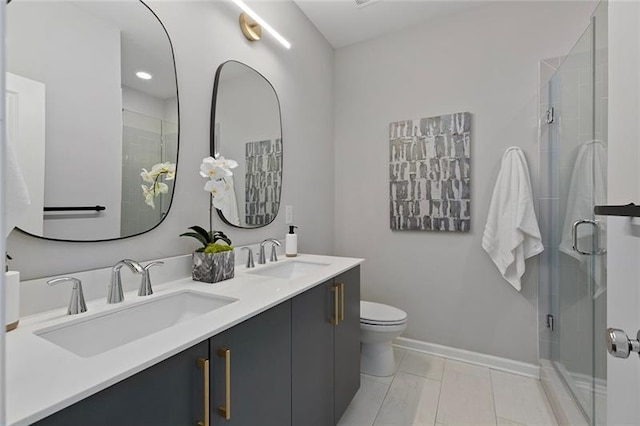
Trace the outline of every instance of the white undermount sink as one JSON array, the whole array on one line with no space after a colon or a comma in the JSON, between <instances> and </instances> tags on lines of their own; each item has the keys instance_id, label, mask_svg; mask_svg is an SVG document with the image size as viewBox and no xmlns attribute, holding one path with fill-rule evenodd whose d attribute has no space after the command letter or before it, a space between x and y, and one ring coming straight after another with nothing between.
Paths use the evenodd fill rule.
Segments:
<instances>
[{"instance_id":1,"label":"white undermount sink","mask_svg":"<svg viewBox=\"0 0 640 426\"><path fill-rule=\"evenodd\" d=\"M89 357L102 353L138 339L142 338L198 316L220 308L237 300L193 291L186 290L157 297L118 309L84 318L80 317L72 323L54 326L36 331L36 335L82 357Z\"/></svg>"},{"instance_id":2,"label":"white undermount sink","mask_svg":"<svg viewBox=\"0 0 640 426\"><path fill-rule=\"evenodd\" d=\"M294 279L309 274L329 265L325 263L316 263L300 261L287 261L279 264L271 265L264 267L254 271L249 271L248 273L267 277L289 279Z\"/></svg>"}]
</instances>

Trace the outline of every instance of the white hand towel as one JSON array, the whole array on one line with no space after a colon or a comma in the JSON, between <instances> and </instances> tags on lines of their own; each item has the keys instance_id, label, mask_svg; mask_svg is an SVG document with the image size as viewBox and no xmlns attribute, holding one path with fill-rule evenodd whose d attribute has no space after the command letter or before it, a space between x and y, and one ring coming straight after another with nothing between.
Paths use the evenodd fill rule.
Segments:
<instances>
[{"instance_id":1,"label":"white hand towel","mask_svg":"<svg viewBox=\"0 0 640 426\"><path fill-rule=\"evenodd\" d=\"M535 213L529 172L525 156L521 149L516 147L511 147L503 155L500 170L491 200L487 221L483 236L482 247L489 255L503 277L508 282L517 290L521 291L521 278L525 271L525 260L542 252L544 248L542 243L541 236Z\"/></svg>"},{"instance_id":2,"label":"white hand towel","mask_svg":"<svg viewBox=\"0 0 640 426\"><path fill-rule=\"evenodd\" d=\"M5 202L6 206L5 215L5 225L4 236L7 237L17 224L29 205L30 201L28 189L18 162L17 156L10 143L6 142L5 181Z\"/></svg>"},{"instance_id":3,"label":"white hand towel","mask_svg":"<svg viewBox=\"0 0 640 426\"><path fill-rule=\"evenodd\" d=\"M581 269L586 272L590 271L596 288L592 297L596 298L606 290L606 267L605 256L600 255L590 256L580 254L573 250L572 231L573 224L580 219L593 219L593 205L606 204L607 149L602 141L594 140L585 143L580 146L574 164L567 197L567 206L559 250L577 260ZM592 251L593 239L596 235L597 228L584 225L580 227L578 245L582 251ZM606 241L606 218L600 218L599 222L598 249L604 249ZM594 263L594 270L590 269L592 259Z\"/></svg>"}]
</instances>

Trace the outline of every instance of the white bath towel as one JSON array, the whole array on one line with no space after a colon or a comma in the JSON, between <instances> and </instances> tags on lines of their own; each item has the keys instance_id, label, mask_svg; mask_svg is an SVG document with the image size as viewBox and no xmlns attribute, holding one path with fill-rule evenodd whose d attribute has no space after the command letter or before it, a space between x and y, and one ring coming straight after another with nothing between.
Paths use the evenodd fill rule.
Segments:
<instances>
[{"instance_id":1,"label":"white bath towel","mask_svg":"<svg viewBox=\"0 0 640 426\"><path fill-rule=\"evenodd\" d=\"M521 278L525 271L525 260L542 252L544 248L542 243L541 236L534 209L534 205L529 172L525 156L521 149L516 147L510 147L503 155L500 170L491 200L487 221L483 236L482 247L489 255L503 277L508 282L517 290L521 291Z\"/></svg>"},{"instance_id":2,"label":"white bath towel","mask_svg":"<svg viewBox=\"0 0 640 426\"><path fill-rule=\"evenodd\" d=\"M226 183L230 186L226 195L223 206L220 210L228 222L233 225L237 226L241 226L240 221L236 195L235 190L235 185L233 177L229 176L224 178Z\"/></svg>"},{"instance_id":3,"label":"white bath towel","mask_svg":"<svg viewBox=\"0 0 640 426\"><path fill-rule=\"evenodd\" d=\"M26 210L30 203L29 193L15 152L10 143L6 142L6 150L5 169L4 173L5 179L5 202L6 206L5 213L5 225L4 236L7 237L17 224Z\"/></svg>"},{"instance_id":4,"label":"white bath towel","mask_svg":"<svg viewBox=\"0 0 640 426\"><path fill-rule=\"evenodd\" d=\"M574 164L567 197L567 205L559 250L578 261L581 269L586 272L591 272L595 287L593 297L597 297L606 290L606 265L605 256L596 254L592 256L580 254L573 249L572 228L575 222L582 219L593 219L593 205L606 204L607 148L602 141L594 140L585 143L580 146ZM605 248L606 238L606 217L598 219L598 228L586 224L581 226L578 241L578 246L582 251L590 252L596 249L601 250ZM592 259L594 263L594 270L590 269ZM599 227L599 235L595 234Z\"/></svg>"}]
</instances>

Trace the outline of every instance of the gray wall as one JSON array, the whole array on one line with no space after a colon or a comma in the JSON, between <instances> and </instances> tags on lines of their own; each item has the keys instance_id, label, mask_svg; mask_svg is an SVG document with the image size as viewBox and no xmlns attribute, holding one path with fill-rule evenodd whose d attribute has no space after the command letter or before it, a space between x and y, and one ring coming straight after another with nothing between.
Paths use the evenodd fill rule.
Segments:
<instances>
[{"instance_id":1,"label":"gray wall","mask_svg":"<svg viewBox=\"0 0 640 426\"><path fill-rule=\"evenodd\" d=\"M14 258L11 268L21 271L22 279L27 279L107 266L125 257L143 260L188 253L198 247L192 240L178 237L188 226L196 224L208 226L208 194L202 189L205 183L198 173L201 159L209 154L209 117L214 75L219 64L230 59L242 61L258 70L271 81L279 95L283 114L284 170L283 205L294 205L296 224L300 226L299 251L326 254L331 253L333 246L334 165L333 132L333 49L293 3L255 3L255 10L292 42L292 50L286 50L267 34L260 43L251 44L242 36L237 23L239 11L233 4L225 2L158 2L149 3L167 28L173 43L177 64L181 125L180 147L176 194L169 216L158 228L144 235L119 241L98 243L69 243L44 241L13 232L8 241L8 248ZM228 234L236 245L259 241L267 237L283 237L286 231L283 212L267 227L256 230L243 230L227 227L215 216L214 226Z\"/></svg>"},{"instance_id":2,"label":"gray wall","mask_svg":"<svg viewBox=\"0 0 640 426\"><path fill-rule=\"evenodd\" d=\"M511 145L521 146L528 158L535 194L537 190L538 168L537 110L538 63L540 59L566 54L587 24L595 3L579 2L500 2L485 4L400 33L337 50L335 65L336 220L335 237L337 254L367 258L362 268L362 299L389 303L407 311L409 320L406 337L537 364L537 259L528 261L522 292L518 293L502 278L480 245L491 195L503 152ZM388 124L395 121L465 111L472 112L473 128L471 153L472 171L472 223L470 233L391 231L389 227Z\"/></svg>"}]
</instances>

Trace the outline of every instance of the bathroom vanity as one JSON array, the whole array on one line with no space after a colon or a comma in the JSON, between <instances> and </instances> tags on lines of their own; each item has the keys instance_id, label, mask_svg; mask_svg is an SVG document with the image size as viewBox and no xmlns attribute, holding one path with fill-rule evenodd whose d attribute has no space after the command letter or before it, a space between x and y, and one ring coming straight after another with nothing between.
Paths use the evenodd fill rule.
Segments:
<instances>
[{"instance_id":1,"label":"bathroom vanity","mask_svg":"<svg viewBox=\"0 0 640 426\"><path fill-rule=\"evenodd\" d=\"M68 317L61 309L25 318L17 330L7 335L7 401L9 425L131 425L136 424L179 425L328 425L337 423L359 387L359 340L360 259L302 255L296 258L249 269L236 266L236 278L214 285L197 283L187 278L156 286L154 294L142 300L129 292L121 306L108 305L102 300L89 301L88 313ZM154 306L161 306L168 316L173 314L172 301L179 301L186 313L175 324L123 344L111 343L100 349L89 334L79 343L63 333L78 337L77 327L87 328L142 309L153 319ZM209 311L198 311L214 299L223 301ZM103 332L105 340L111 342L109 332ZM131 328L141 326L132 321ZM88 348L81 347L84 339Z\"/></svg>"}]
</instances>

